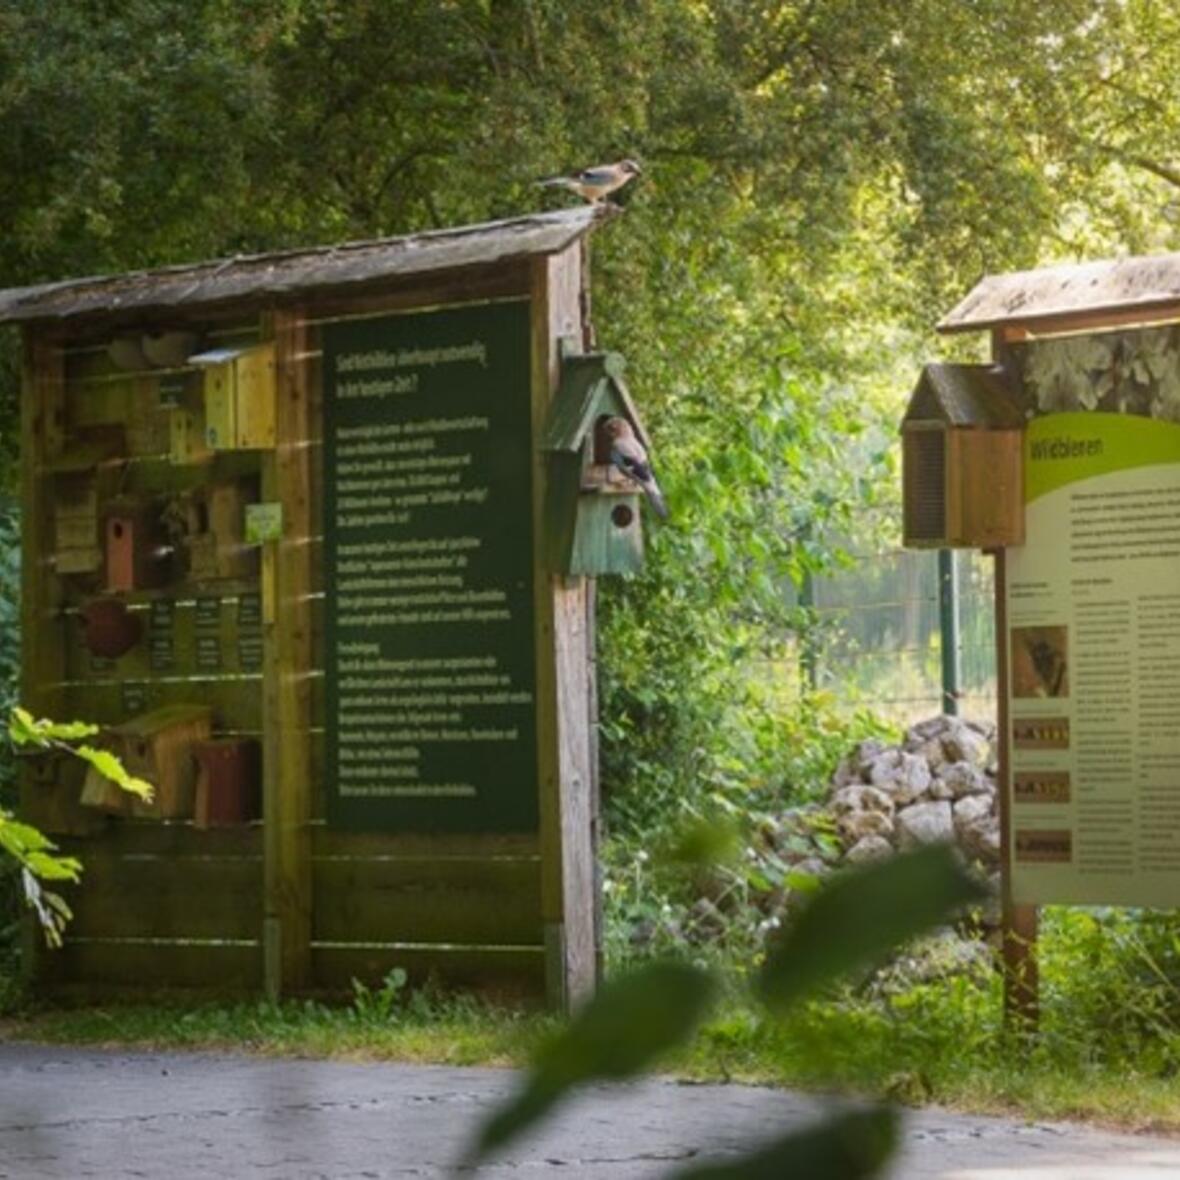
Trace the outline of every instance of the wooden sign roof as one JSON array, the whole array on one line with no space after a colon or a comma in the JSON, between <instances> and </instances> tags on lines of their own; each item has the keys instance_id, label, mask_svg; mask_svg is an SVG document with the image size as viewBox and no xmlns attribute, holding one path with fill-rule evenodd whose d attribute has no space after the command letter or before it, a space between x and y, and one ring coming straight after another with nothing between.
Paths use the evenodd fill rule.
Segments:
<instances>
[{"instance_id":1,"label":"wooden sign roof","mask_svg":"<svg viewBox=\"0 0 1180 1180\"><path fill-rule=\"evenodd\" d=\"M1020 428L1024 423L1024 416L1004 381L1002 371L997 367L978 364L930 363L924 366L903 420L903 424L935 421L958 427L981 427L997 429Z\"/></svg>"},{"instance_id":2,"label":"wooden sign roof","mask_svg":"<svg viewBox=\"0 0 1180 1180\"><path fill-rule=\"evenodd\" d=\"M1031 327L1048 322L1062 330L1076 327L1133 322L1139 312L1146 318L1160 318L1160 312L1172 308L1180 319L1180 253L1117 259L986 276L938 325L938 330L945 333L987 329L1019 324Z\"/></svg>"},{"instance_id":3,"label":"wooden sign roof","mask_svg":"<svg viewBox=\"0 0 1180 1180\"><path fill-rule=\"evenodd\" d=\"M391 279L492 264L513 259L559 252L618 211L610 205L590 205L421 234L268 254L241 256L197 264L0 290L0 322L59 321L88 316L161 311L262 298L290 296L309 290L363 288Z\"/></svg>"}]
</instances>

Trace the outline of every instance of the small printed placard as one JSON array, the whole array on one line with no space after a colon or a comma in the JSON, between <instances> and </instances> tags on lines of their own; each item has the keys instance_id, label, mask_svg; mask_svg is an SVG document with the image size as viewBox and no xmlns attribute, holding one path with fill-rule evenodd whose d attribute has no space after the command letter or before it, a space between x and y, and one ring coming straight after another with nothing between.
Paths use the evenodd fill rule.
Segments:
<instances>
[{"instance_id":1,"label":"small printed placard","mask_svg":"<svg viewBox=\"0 0 1180 1180\"><path fill-rule=\"evenodd\" d=\"M136 682L124 681L121 687L121 702L124 715L128 717L136 716L146 711L148 702L148 686L142 682Z\"/></svg>"},{"instance_id":2,"label":"small printed placard","mask_svg":"<svg viewBox=\"0 0 1180 1180\"><path fill-rule=\"evenodd\" d=\"M282 537L283 519L282 504L278 502L247 504L245 514L245 539L247 544L260 544L279 541Z\"/></svg>"},{"instance_id":3,"label":"small printed placard","mask_svg":"<svg viewBox=\"0 0 1180 1180\"><path fill-rule=\"evenodd\" d=\"M261 604L261 595L257 593L243 593L238 600L238 622L239 628L260 627L262 619Z\"/></svg>"},{"instance_id":4,"label":"small printed placard","mask_svg":"<svg viewBox=\"0 0 1180 1180\"><path fill-rule=\"evenodd\" d=\"M219 629L221 614L220 608L221 603L219 598L214 596L202 596L195 599L195 624L198 629Z\"/></svg>"},{"instance_id":5,"label":"small printed placard","mask_svg":"<svg viewBox=\"0 0 1180 1180\"><path fill-rule=\"evenodd\" d=\"M216 672L222 669L222 649L219 635L206 635L196 636L196 666L198 671Z\"/></svg>"},{"instance_id":6,"label":"small printed placard","mask_svg":"<svg viewBox=\"0 0 1180 1180\"><path fill-rule=\"evenodd\" d=\"M159 408L173 409L182 407L188 385L188 375L184 373L162 374L158 380Z\"/></svg>"}]
</instances>

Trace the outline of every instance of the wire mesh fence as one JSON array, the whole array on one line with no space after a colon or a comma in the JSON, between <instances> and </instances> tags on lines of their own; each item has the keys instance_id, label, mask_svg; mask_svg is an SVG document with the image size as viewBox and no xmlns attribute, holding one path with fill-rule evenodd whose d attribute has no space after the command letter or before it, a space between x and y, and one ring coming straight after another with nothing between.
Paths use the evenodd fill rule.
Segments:
<instances>
[{"instance_id":1,"label":"wire mesh fence","mask_svg":"<svg viewBox=\"0 0 1180 1180\"><path fill-rule=\"evenodd\" d=\"M907 725L942 711L942 645L941 641L938 552L894 549L856 554L850 568L813 578L799 598L814 610L820 627L811 643L786 642L780 657L766 669L785 698L809 688L825 692L842 711L865 709L894 724ZM966 717L994 718L996 704L993 559L974 551L960 551L955 558L955 591L958 600L959 712Z\"/></svg>"}]
</instances>

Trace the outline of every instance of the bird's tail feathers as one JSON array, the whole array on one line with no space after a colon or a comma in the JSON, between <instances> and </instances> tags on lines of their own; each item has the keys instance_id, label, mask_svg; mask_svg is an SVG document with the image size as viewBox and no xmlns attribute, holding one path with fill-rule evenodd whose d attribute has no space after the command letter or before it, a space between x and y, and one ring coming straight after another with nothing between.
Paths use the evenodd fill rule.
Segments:
<instances>
[{"instance_id":1,"label":"bird's tail feathers","mask_svg":"<svg viewBox=\"0 0 1180 1180\"><path fill-rule=\"evenodd\" d=\"M665 499L658 485L654 479L650 479L641 484L643 490L657 517L665 521L668 517L668 511Z\"/></svg>"},{"instance_id":2,"label":"bird's tail feathers","mask_svg":"<svg viewBox=\"0 0 1180 1180\"><path fill-rule=\"evenodd\" d=\"M569 189L576 189L576 182L569 177L561 176L552 177L541 179L536 182L536 187L557 187Z\"/></svg>"}]
</instances>

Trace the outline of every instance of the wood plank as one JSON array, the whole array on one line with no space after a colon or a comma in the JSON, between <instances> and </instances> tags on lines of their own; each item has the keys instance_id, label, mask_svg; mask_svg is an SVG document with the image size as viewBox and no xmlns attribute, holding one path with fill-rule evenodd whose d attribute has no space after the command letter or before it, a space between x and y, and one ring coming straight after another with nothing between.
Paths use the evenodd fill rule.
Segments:
<instances>
[{"instance_id":1,"label":"wood plank","mask_svg":"<svg viewBox=\"0 0 1180 1180\"><path fill-rule=\"evenodd\" d=\"M53 533L53 481L43 468L63 447L63 354L58 340L27 330L23 335L21 414L21 613L22 659L19 690L21 703L37 716L59 717L60 694L54 686L63 678L66 654L61 621L62 585L52 572L50 561ZM55 833L94 831L102 820L79 805L71 783L49 786L41 759L21 762L19 811L25 820ZM30 924L25 943L27 953L23 969L30 980L36 974L41 936Z\"/></svg>"},{"instance_id":2,"label":"wood plank","mask_svg":"<svg viewBox=\"0 0 1180 1180\"><path fill-rule=\"evenodd\" d=\"M240 592L221 588L211 581L195 592L177 591L184 596L172 599L171 667L160 667L160 652L153 661L151 638L152 601L160 601L163 596L128 602L129 611L142 623L142 636L132 649L111 662L92 656L85 644L84 623L77 606L67 608L61 623L67 655L64 679L71 681L114 681L188 677L210 680L262 673L247 649L244 661L241 639L248 646L263 642L260 629L251 625L242 627L239 622ZM321 646L323 600L316 597L308 602L314 646ZM208 620L214 600L219 603L214 621Z\"/></svg>"},{"instance_id":3,"label":"wood plank","mask_svg":"<svg viewBox=\"0 0 1180 1180\"><path fill-rule=\"evenodd\" d=\"M123 856L160 857L178 859L207 857L219 860L238 858L260 860L262 853L262 823L220 828L198 829L189 821L157 821L118 818L97 836L86 838L62 838L59 843L65 853L84 857L95 850L108 857Z\"/></svg>"},{"instance_id":4,"label":"wood plank","mask_svg":"<svg viewBox=\"0 0 1180 1180\"><path fill-rule=\"evenodd\" d=\"M529 260L515 259L489 265L407 277L401 280L388 281L364 293L319 291L307 294L305 305L308 325L315 325L335 319L375 316L440 307L452 307L527 294L530 284Z\"/></svg>"},{"instance_id":5,"label":"wood plank","mask_svg":"<svg viewBox=\"0 0 1180 1180\"><path fill-rule=\"evenodd\" d=\"M312 807L310 731L317 706L313 690L323 681L310 679L313 651L310 545L312 508L310 456L306 443L312 431L307 328L301 309L275 310L263 334L273 334L276 352L276 448L263 461L263 497L283 505L283 536L273 551L275 617L265 627L265 676L263 702L266 911L268 939L277 931L279 944L268 949L266 986L270 994L305 989L310 982L313 890L309 825Z\"/></svg>"},{"instance_id":6,"label":"wood plank","mask_svg":"<svg viewBox=\"0 0 1180 1180\"><path fill-rule=\"evenodd\" d=\"M214 708L214 727L217 732L261 730L262 717L262 675L248 674L235 679L199 677L169 680L157 678L134 681L97 681L72 684L64 682L53 689L51 699L60 719L80 719L101 725L119 724L141 713L167 705L205 703Z\"/></svg>"},{"instance_id":7,"label":"wood plank","mask_svg":"<svg viewBox=\"0 0 1180 1180\"><path fill-rule=\"evenodd\" d=\"M534 835L443 833L438 834L418 833L359 832L333 830L320 823L312 825L312 848L314 858L349 857L366 858L387 857L421 860L461 859L480 860L505 859L538 860L540 855L539 839Z\"/></svg>"},{"instance_id":8,"label":"wood plank","mask_svg":"<svg viewBox=\"0 0 1180 1180\"><path fill-rule=\"evenodd\" d=\"M84 869L81 884L60 890L75 913L66 937L258 940L262 919L262 858L231 857L227 858L111 855L108 850L93 844L82 853Z\"/></svg>"},{"instance_id":9,"label":"wood plank","mask_svg":"<svg viewBox=\"0 0 1180 1180\"><path fill-rule=\"evenodd\" d=\"M534 511L538 737L540 766L543 911L545 915L548 971L547 991L551 1006L568 1011L580 1005L593 991L596 974L594 918L596 872L592 839L591 700L586 679L590 659L586 609L587 584L585 578L565 579L549 574L542 562L546 470L544 455L535 447ZM561 380L560 341L564 338L580 345L583 339L581 249L576 245L561 254L532 261L533 371L533 439L541 438L548 406Z\"/></svg>"},{"instance_id":10,"label":"wood plank","mask_svg":"<svg viewBox=\"0 0 1180 1180\"><path fill-rule=\"evenodd\" d=\"M432 948L393 945L344 947L312 944L312 977L315 988L335 993L350 993L354 978L371 987L379 987L386 974L395 968L405 969L412 984L419 985L429 980L442 981L447 987L472 989L491 999L537 1001L544 997L544 955L541 949L515 949L493 948L489 950Z\"/></svg>"},{"instance_id":11,"label":"wood plank","mask_svg":"<svg viewBox=\"0 0 1180 1180\"><path fill-rule=\"evenodd\" d=\"M44 978L45 994L52 994L59 985L79 984L83 993L93 997L110 989L140 995L163 989L180 989L200 992L202 999L256 993L262 978L261 946L213 942L174 943L147 941L74 939L48 957Z\"/></svg>"},{"instance_id":12,"label":"wood plank","mask_svg":"<svg viewBox=\"0 0 1180 1180\"><path fill-rule=\"evenodd\" d=\"M1006 550L997 549L994 558L996 658L997 662L998 804L1001 840L1001 951L1004 969L1004 1022L1019 1031L1035 1032L1039 1021L1039 978L1037 960L1038 912L1035 906L1016 904L1012 891L1012 838L1010 738L1010 721L1008 704L1009 660L1006 592L1007 580Z\"/></svg>"},{"instance_id":13,"label":"wood plank","mask_svg":"<svg viewBox=\"0 0 1180 1180\"><path fill-rule=\"evenodd\" d=\"M312 939L320 943L399 942L541 947L540 865L535 861L418 860L322 858L313 860L315 901Z\"/></svg>"}]
</instances>

